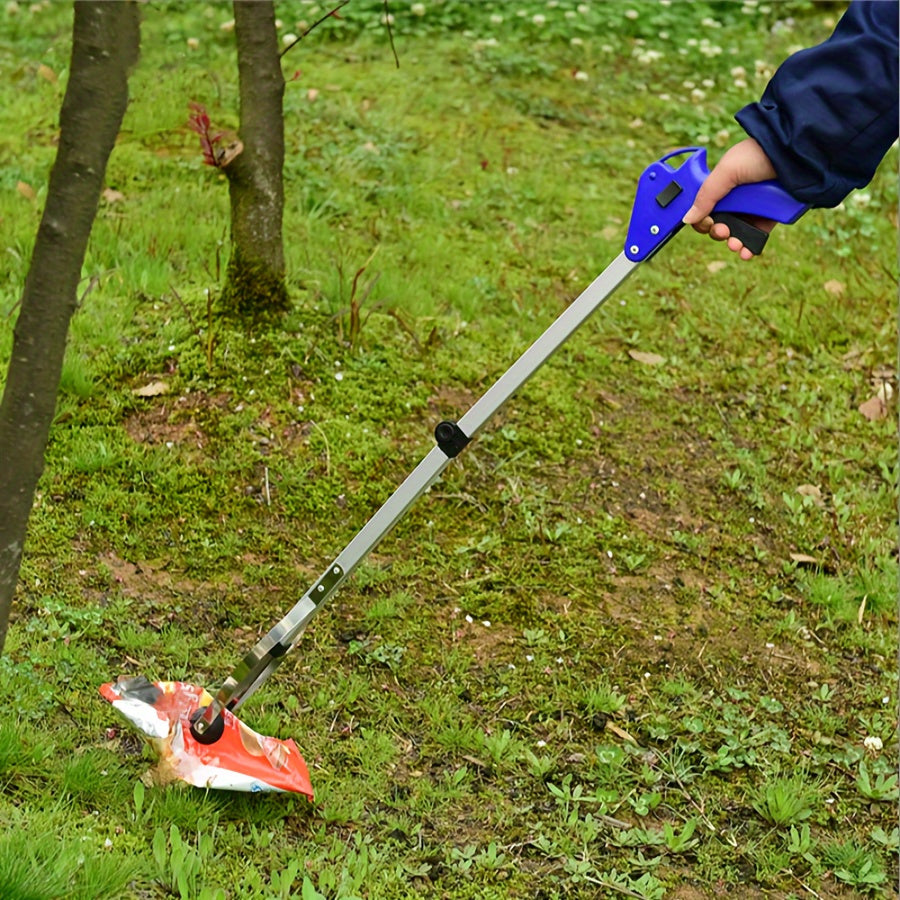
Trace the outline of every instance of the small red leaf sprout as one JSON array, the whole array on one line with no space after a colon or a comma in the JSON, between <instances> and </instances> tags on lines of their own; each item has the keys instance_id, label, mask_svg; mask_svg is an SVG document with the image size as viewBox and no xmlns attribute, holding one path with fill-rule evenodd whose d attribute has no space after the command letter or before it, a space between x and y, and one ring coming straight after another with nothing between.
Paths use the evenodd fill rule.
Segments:
<instances>
[{"instance_id":1,"label":"small red leaf sprout","mask_svg":"<svg viewBox=\"0 0 900 900\"><path fill-rule=\"evenodd\" d=\"M222 166L223 152L215 146L225 137L223 132L211 133L211 121L205 107L199 103L191 101L189 107L191 111L188 121L188 127L193 131L198 134L205 164L218 168Z\"/></svg>"}]
</instances>

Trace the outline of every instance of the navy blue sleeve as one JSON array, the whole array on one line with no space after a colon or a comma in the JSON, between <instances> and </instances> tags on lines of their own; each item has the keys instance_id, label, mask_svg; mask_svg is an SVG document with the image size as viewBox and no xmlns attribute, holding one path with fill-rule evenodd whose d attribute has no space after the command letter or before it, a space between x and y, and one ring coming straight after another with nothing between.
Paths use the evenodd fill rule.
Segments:
<instances>
[{"instance_id":1,"label":"navy blue sleeve","mask_svg":"<svg viewBox=\"0 0 900 900\"><path fill-rule=\"evenodd\" d=\"M777 70L759 102L748 105L735 116L745 131L762 146L787 190L798 199L816 207L835 207L852 191L869 183L878 165L898 135L898 3L893 0L853 0L828 41L790 56Z\"/></svg>"}]
</instances>

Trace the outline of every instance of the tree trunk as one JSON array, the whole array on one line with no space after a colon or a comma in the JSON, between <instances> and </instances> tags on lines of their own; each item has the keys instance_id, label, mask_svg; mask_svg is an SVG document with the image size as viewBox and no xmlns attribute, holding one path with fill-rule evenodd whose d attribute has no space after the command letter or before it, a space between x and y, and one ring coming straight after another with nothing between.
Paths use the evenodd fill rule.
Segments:
<instances>
[{"instance_id":1,"label":"tree trunk","mask_svg":"<svg viewBox=\"0 0 900 900\"><path fill-rule=\"evenodd\" d=\"M272 0L233 0L239 76L240 102L240 135L244 149L223 169L228 177L231 209L231 249L223 298L226 309L235 313L255 315L284 311L288 304L285 274L282 223L284 200L283 180L284 148L283 96L285 85L280 64L274 6Z\"/></svg>"},{"instance_id":2,"label":"tree trunk","mask_svg":"<svg viewBox=\"0 0 900 900\"><path fill-rule=\"evenodd\" d=\"M121 125L128 99L127 77L139 54L139 16L136 2L75 1L70 77L61 109L59 145L50 177L46 205L41 219L24 288L0 410L0 640L0 653L4 645L34 493L44 465L44 454L53 418L70 320L76 308L78 283L109 157Z\"/></svg>"}]
</instances>

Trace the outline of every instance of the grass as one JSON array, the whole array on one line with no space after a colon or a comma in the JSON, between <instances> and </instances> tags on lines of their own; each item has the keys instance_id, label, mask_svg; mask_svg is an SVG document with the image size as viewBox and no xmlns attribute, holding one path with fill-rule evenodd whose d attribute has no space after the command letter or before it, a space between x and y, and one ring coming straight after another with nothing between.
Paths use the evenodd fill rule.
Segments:
<instances>
[{"instance_id":1,"label":"grass","mask_svg":"<svg viewBox=\"0 0 900 900\"><path fill-rule=\"evenodd\" d=\"M769 69L791 49L825 37L832 6L724 4L621 4L505 4L435 3L394 9L399 71L378 23L382 5L352 0L344 20L321 27L284 60L302 76L287 86L287 250L294 309L280 326L248 332L206 311L218 293L227 227L226 187L202 162L186 123L188 100L205 102L216 125L236 126L236 76L227 7L150 4L144 10L144 45L124 129L107 173L111 194L98 212L5 657L0 660L0 893L5 897L538 897L771 895L888 896L896 883L896 413L871 423L857 411L884 378L896 386L896 149L862 197L776 232L763 259L741 266L714 243L684 233L638 273L522 391L389 536L310 627L297 650L241 713L254 729L297 740L312 770L316 801L143 786L149 755L97 695L98 684L124 673L213 684L316 577L432 445L433 424L463 412L620 249L637 174L672 146L710 143L712 154L738 132L730 113L759 94ZM68 51L68 9L56 4L20 9L0 26L2 252L0 366L7 363L17 303L45 190ZM353 277L364 264L367 290L357 334L349 323ZM315 13L298 3L278 5L285 33ZM634 349L664 357L653 367L628 356Z\"/></svg>"}]
</instances>

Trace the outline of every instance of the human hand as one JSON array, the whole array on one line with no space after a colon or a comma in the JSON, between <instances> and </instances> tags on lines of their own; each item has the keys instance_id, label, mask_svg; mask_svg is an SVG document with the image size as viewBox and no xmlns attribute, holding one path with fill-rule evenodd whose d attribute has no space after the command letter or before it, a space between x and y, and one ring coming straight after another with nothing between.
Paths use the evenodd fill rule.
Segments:
<instances>
[{"instance_id":1,"label":"human hand","mask_svg":"<svg viewBox=\"0 0 900 900\"><path fill-rule=\"evenodd\" d=\"M727 224L714 223L710 215L715 205L734 188L740 185L759 182L775 178L776 173L769 159L759 144L753 138L747 138L734 145L725 153L706 179L698 191L693 204L683 218L684 223L690 225L699 233L708 234L715 240L728 242L727 247L745 260L752 259L753 253L738 239L731 236ZM772 231L776 223L770 218L743 216L752 225L768 233Z\"/></svg>"}]
</instances>

